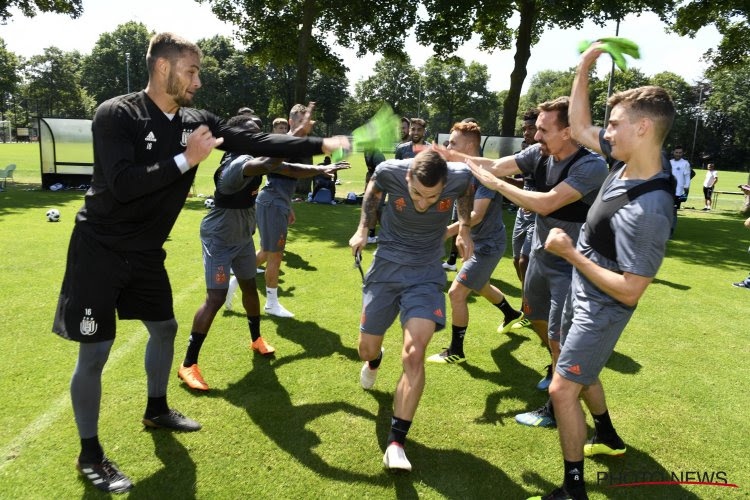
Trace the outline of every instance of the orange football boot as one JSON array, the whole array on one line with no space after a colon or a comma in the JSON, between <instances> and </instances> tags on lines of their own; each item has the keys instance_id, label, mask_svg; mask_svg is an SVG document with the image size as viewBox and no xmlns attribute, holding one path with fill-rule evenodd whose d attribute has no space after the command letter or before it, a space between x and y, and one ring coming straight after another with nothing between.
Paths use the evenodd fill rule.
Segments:
<instances>
[{"instance_id":1,"label":"orange football boot","mask_svg":"<svg viewBox=\"0 0 750 500\"><path fill-rule=\"evenodd\" d=\"M181 365L178 371L178 377L182 379L191 389L206 391L209 390L209 387L203 378L197 364L194 364L188 367L182 366Z\"/></svg>"},{"instance_id":2,"label":"orange football boot","mask_svg":"<svg viewBox=\"0 0 750 500\"><path fill-rule=\"evenodd\" d=\"M259 338L251 343L251 349L263 355L270 355L275 352L275 348L273 347L264 340L263 337L259 337Z\"/></svg>"}]
</instances>

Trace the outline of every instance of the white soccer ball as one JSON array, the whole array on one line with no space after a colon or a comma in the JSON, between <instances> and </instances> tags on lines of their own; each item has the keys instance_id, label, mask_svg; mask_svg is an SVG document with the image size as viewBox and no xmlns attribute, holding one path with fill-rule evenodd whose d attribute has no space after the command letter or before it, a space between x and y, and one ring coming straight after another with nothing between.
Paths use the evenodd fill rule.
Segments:
<instances>
[{"instance_id":1,"label":"white soccer ball","mask_svg":"<svg viewBox=\"0 0 750 500\"><path fill-rule=\"evenodd\" d=\"M207 198L204 203L204 205L208 210L213 209L215 205L214 200L213 198Z\"/></svg>"},{"instance_id":2,"label":"white soccer ball","mask_svg":"<svg viewBox=\"0 0 750 500\"><path fill-rule=\"evenodd\" d=\"M51 209L46 212L46 216L49 222L59 222L61 216L59 210L55 209Z\"/></svg>"}]
</instances>

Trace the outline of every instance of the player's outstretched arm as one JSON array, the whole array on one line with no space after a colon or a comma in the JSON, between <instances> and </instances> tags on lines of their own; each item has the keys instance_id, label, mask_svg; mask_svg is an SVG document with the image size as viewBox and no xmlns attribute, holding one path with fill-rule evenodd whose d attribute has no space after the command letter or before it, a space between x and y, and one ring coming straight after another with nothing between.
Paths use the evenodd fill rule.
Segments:
<instances>
[{"instance_id":1,"label":"player's outstretched arm","mask_svg":"<svg viewBox=\"0 0 750 500\"><path fill-rule=\"evenodd\" d=\"M450 149L438 144L434 144L432 148L442 155L447 161L464 162L471 161L475 164L480 166L498 177L503 177L516 174L521 172L516 163L513 155L504 157L499 159L492 159L481 157L475 157Z\"/></svg>"},{"instance_id":2,"label":"player's outstretched arm","mask_svg":"<svg viewBox=\"0 0 750 500\"><path fill-rule=\"evenodd\" d=\"M473 254L474 246L470 233L471 227L471 215L474 202L474 187L470 182L466 191L456 200L456 204L458 219L458 231L456 239L456 246L462 259L467 260Z\"/></svg>"},{"instance_id":3,"label":"player's outstretched arm","mask_svg":"<svg viewBox=\"0 0 750 500\"><path fill-rule=\"evenodd\" d=\"M626 272L619 274L598 265L586 257L574 247L572 240L561 228L552 228L545 243L545 250L565 259L594 284L608 295L628 306L634 307L653 279L652 277L646 277Z\"/></svg>"},{"instance_id":4,"label":"player's outstretched arm","mask_svg":"<svg viewBox=\"0 0 750 500\"><path fill-rule=\"evenodd\" d=\"M545 216L564 206L582 198L582 194L564 181L548 192L525 191L499 178L494 177L491 173L475 164L470 159L467 163L476 178L486 187L497 191L517 205L525 209Z\"/></svg>"},{"instance_id":5,"label":"player's outstretched arm","mask_svg":"<svg viewBox=\"0 0 750 500\"><path fill-rule=\"evenodd\" d=\"M333 165L319 166L282 162L281 159L265 157L249 159L243 166L243 175L247 177L258 175L263 175L269 173L275 173L294 178L304 178L313 177L317 175L324 174L332 178L334 173L339 170L351 168L348 162L339 162Z\"/></svg>"},{"instance_id":6,"label":"player's outstretched arm","mask_svg":"<svg viewBox=\"0 0 750 500\"><path fill-rule=\"evenodd\" d=\"M588 93L589 72L591 67L602 52L596 48L601 44L597 42L591 45L582 55L576 73L571 93L569 107L569 121L573 138L580 144L601 154L601 148L599 142L599 135L601 128L593 125L591 117Z\"/></svg>"},{"instance_id":7,"label":"player's outstretched arm","mask_svg":"<svg viewBox=\"0 0 750 500\"><path fill-rule=\"evenodd\" d=\"M349 244L352 250L353 255L360 253L367 243L367 235L369 227L374 227L377 217L377 209L383 194L376 186L374 182L376 175L374 173L366 189L362 205L360 222L356 231L349 241Z\"/></svg>"}]
</instances>

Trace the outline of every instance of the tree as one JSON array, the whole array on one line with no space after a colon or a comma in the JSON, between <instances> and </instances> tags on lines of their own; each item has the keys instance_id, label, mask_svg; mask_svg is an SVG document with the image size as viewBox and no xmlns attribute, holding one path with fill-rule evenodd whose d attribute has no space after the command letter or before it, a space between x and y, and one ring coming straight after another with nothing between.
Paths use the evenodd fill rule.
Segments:
<instances>
[{"instance_id":1,"label":"tree","mask_svg":"<svg viewBox=\"0 0 750 500\"><path fill-rule=\"evenodd\" d=\"M747 118L750 114L750 61L745 64L728 68L717 69L709 73L711 81L709 95L705 102L707 128L716 130L716 143L714 147L714 157L720 169L738 169L742 166L746 170L750 156L750 122Z\"/></svg>"},{"instance_id":2,"label":"tree","mask_svg":"<svg viewBox=\"0 0 750 500\"><path fill-rule=\"evenodd\" d=\"M425 92L420 87L420 75L416 68L412 66L408 57L396 57L384 56L375 63L373 75L355 85L355 99L361 102L366 101L377 104L376 109L383 103L388 103L393 109L396 114L413 117L417 117L423 109L420 105L420 92Z\"/></svg>"},{"instance_id":3,"label":"tree","mask_svg":"<svg viewBox=\"0 0 750 500\"><path fill-rule=\"evenodd\" d=\"M678 8L674 17L672 29L679 34L694 37L701 28L713 24L723 37L716 51L711 50L706 54L716 67L730 67L745 62L750 54L750 3L746 0L692 0L685 3Z\"/></svg>"},{"instance_id":4,"label":"tree","mask_svg":"<svg viewBox=\"0 0 750 500\"><path fill-rule=\"evenodd\" d=\"M29 17L33 17L39 12L52 12L70 15L73 19L79 17L83 11L82 0L3 0L0 4L0 22L4 22L11 17L10 9L14 7L19 9L24 16Z\"/></svg>"},{"instance_id":5,"label":"tree","mask_svg":"<svg viewBox=\"0 0 750 500\"><path fill-rule=\"evenodd\" d=\"M345 74L333 75L327 75L318 70L314 70L310 81L309 96L311 101L315 101L316 105L315 113L316 127L321 124L321 130L325 125L325 135L331 135L331 127L335 125L340 113L343 102L349 96L348 87L348 80Z\"/></svg>"},{"instance_id":6,"label":"tree","mask_svg":"<svg viewBox=\"0 0 750 500\"><path fill-rule=\"evenodd\" d=\"M195 106L210 110L220 116L227 117L234 116L240 107L250 107L261 117L266 115L271 96L271 88L266 69L252 64L245 53L236 49L230 38L218 36L196 42L204 54L200 75L202 86L195 99Z\"/></svg>"},{"instance_id":7,"label":"tree","mask_svg":"<svg viewBox=\"0 0 750 500\"><path fill-rule=\"evenodd\" d=\"M489 77L487 67L474 61L467 66L461 58L455 57L442 60L431 56L427 61L422 69L424 77L423 92L430 111L430 129L434 132L448 132L455 122L471 116L477 119L480 124L486 123L489 118L489 110L493 105L493 95L487 88Z\"/></svg>"},{"instance_id":8,"label":"tree","mask_svg":"<svg viewBox=\"0 0 750 500\"><path fill-rule=\"evenodd\" d=\"M353 0L344 5L336 0L304 0L292 2L281 2L277 0L196 0L209 3L218 18L237 26L239 39L248 46L249 52L263 62L271 62L278 66L292 64L296 66L294 98L295 102L306 102L310 64L325 73L332 73L341 67L341 61L332 51L329 43L333 41L347 48L356 48L359 57L368 52L380 52L389 56L402 52L405 34L415 23L418 2L398 2L394 0Z\"/></svg>"},{"instance_id":9,"label":"tree","mask_svg":"<svg viewBox=\"0 0 750 500\"><path fill-rule=\"evenodd\" d=\"M665 148L668 152L678 145L683 145L690 161L694 168L700 168L700 157L695 152L704 150L702 144L697 143L694 151L692 145L695 129L695 121L699 114L698 103L700 90L700 86L691 86L679 75L669 72L661 72L649 78L649 84L659 86L668 91L674 103L676 112L674 123L665 144ZM708 97L708 92L704 92L703 98Z\"/></svg>"},{"instance_id":10,"label":"tree","mask_svg":"<svg viewBox=\"0 0 750 500\"><path fill-rule=\"evenodd\" d=\"M4 40L0 37L0 95L7 94L11 94L15 91L20 79L18 72L18 68L19 62L18 58L14 53L7 50Z\"/></svg>"},{"instance_id":11,"label":"tree","mask_svg":"<svg viewBox=\"0 0 750 500\"><path fill-rule=\"evenodd\" d=\"M8 113L8 98L16 92L20 79L18 71L19 62L18 58L14 53L7 50L4 40L0 37L0 120L5 120Z\"/></svg>"},{"instance_id":12,"label":"tree","mask_svg":"<svg viewBox=\"0 0 750 500\"><path fill-rule=\"evenodd\" d=\"M93 96L97 104L116 96L124 94L128 91L128 74L131 92L144 89L148 81L148 73L145 61L145 57L152 34L143 23L130 21L116 27L114 31L101 34L94 46L90 55L84 58L82 73L82 81L89 94ZM129 63L127 58L129 53Z\"/></svg>"},{"instance_id":13,"label":"tree","mask_svg":"<svg viewBox=\"0 0 750 500\"><path fill-rule=\"evenodd\" d=\"M44 54L32 56L23 69L25 84L24 94L27 101L33 101L36 105L37 112L43 115L73 118L92 118L94 108L94 101L81 86L81 78L80 69L83 58L78 51L64 52L55 46L44 49Z\"/></svg>"},{"instance_id":14,"label":"tree","mask_svg":"<svg viewBox=\"0 0 750 500\"><path fill-rule=\"evenodd\" d=\"M569 0L565 2L546 2L534 0L499 0L485 3L436 0L425 0L425 5L429 14L428 18L417 22L417 36L421 43L433 43L436 53L452 54L461 43L466 41L475 33L480 34L480 48L484 50L509 49L512 40L516 39L515 65L510 77L510 88L504 103L501 135L510 136L514 133L522 86L526 76L526 66L531 54L530 49L538 40L545 28L554 26L560 28L581 27L584 20L589 19L600 25L614 19L623 19L626 14L653 11L664 17L674 6L675 0ZM520 14L518 27L514 29L509 23L511 17L516 11Z\"/></svg>"}]
</instances>

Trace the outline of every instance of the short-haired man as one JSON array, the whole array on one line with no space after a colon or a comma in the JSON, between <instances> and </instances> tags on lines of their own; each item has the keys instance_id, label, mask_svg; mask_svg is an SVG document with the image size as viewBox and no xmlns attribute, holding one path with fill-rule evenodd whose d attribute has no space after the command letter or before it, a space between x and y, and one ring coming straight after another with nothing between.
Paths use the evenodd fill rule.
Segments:
<instances>
[{"instance_id":1,"label":"short-haired man","mask_svg":"<svg viewBox=\"0 0 750 500\"><path fill-rule=\"evenodd\" d=\"M707 166L707 170L703 185L704 201L704 206L703 211L710 211L712 207L712 198L715 185L718 180L718 172L716 171L714 163L709 163Z\"/></svg>"},{"instance_id":2,"label":"short-haired man","mask_svg":"<svg viewBox=\"0 0 750 500\"><path fill-rule=\"evenodd\" d=\"M424 357L426 348L436 329L441 329L445 322L445 273L441 265L444 237L454 201L458 201L459 223L458 245L467 260L473 250L469 224L472 196L471 173L461 164L448 164L436 151L426 150L411 160L382 162L377 168L366 190L359 227L349 242L356 259L366 245L367 231L382 196L389 195L381 221L379 244L372 264L364 279L358 352L365 362L360 372L360 383L365 390L373 387L382 358L383 336L399 313L403 332L403 349L401 355L403 370L394 399L394 412L383 461L385 468L411 470L411 465L406 457L403 446L425 385Z\"/></svg>"},{"instance_id":3,"label":"short-haired man","mask_svg":"<svg viewBox=\"0 0 750 500\"><path fill-rule=\"evenodd\" d=\"M255 278L256 272L256 258L253 236L255 229L255 199L264 174L273 172L296 178L332 173L341 168L348 168L348 163L321 167L285 163L268 157L254 158L248 155L226 153L214 175L216 188L214 196L215 206L204 218L201 224L200 233L207 293L205 301L194 315L188 346L184 360L178 371L178 376L192 389L204 391L209 389L197 364L200 351L216 314L226 299L229 285L229 271L231 267L242 293L242 302L245 310L251 337L250 349L263 355L271 355L276 351L260 334L260 307ZM259 130L253 119L254 115L240 114L227 121L228 125ZM298 136L307 136L306 121L294 132Z\"/></svg>"},{"instance_id":4,"label":"short-haired man","mask_svg":"<svg viewBox=\"0 0 750 500\"><path fill-rule=\"evenodd\" d=\"M290 125L287 119L279 117L273 120L272 125L272 132L270 133L277 134L287 134L290 130Z\"/></svg>"},{"instance_id":5,"label":"short-haired man","mask_svg":"<svg viewBox=\"0 0 750 500\"><path fill-rule=\"evenodd\" d=\"M684 153L683 147L678 145L673 149L673 157L670 161L672 173L676 180L675 199L675 209L679 210L682 202L687 201L691 178L691 167L688 161L683 157Z\"/></svg>"},{"instance_id":6,"label":"short-haired man","mask_svg":"<svg viewBox=\"0 0 750 500\"><path fill-rule=\"evenodd\" d=\"M400 142L405 142L409 139L410 119L406 117L401 117L400 122Z\"/></svg>"},{"instance_id":7,"label":"short-haired man","mask_svg":"<svg viewBox=\"0 0 750 500\"><path fill-rule=\"evenodd\" d=\"M218 146L225 150L259 155L308 154L334 150L349 145L345 138L328 139L277 137L229 126L212 113L188 107L201 85L199 74L202 54L198 46L171 33L161 33L152 37L146 57L149 76L147 89L111 99L99 105L92 124L94 159L92 183L77 217L69 246L66 269L52 330L63 337L80 343L77 364L71 380L71 399L81 444L77 466L86 479L101 491L117 493L128 491L133 484L105 455L98 438L98 424L101 399L101 376L115 338L116 318L142 320L149 333L145 356L148 396L143 422L145 426L186 431L198 431L201 425L168 407L166 395L177 329L163 246L185 201L195 175L197 165Z\"/></svg>"},{"instance_id":8,"label":"short-haired man","mask_svg":"<svg viewBox=\"0 0 750 500\"><path fill-rule=\"evenodd\" d=\"M522 286L524 282L532 243L536 214L523 208L519 207L515 219L512 236L513 263ZM530 109L523 114L522 129L525 147L522 142L522 151L537 142L534 138L536 132L536 123L539 113L537 109ZM532 171L522 175L524 190L531 191L535 190L534 180ZM551 371L549 377L542 380L540 389L545 390L551 379ZM528 324L528 319L523 323Z\"/></svg>"},{"instance_id":9,"label":"short-haired man","mask_svg":"<svg viewBox=\"0 0 750 500\"><path fill-rule=\"evenodd\" d=\"M409 135L409 140L401 144L396 148L395 155L395 159L400 160L414 158L417 154L430 146L430 143L425 141L425 133L426 121L420 118L412 118L410 122Z\"/></svg>"},{"instance_id":10,"label":"short-haired man","mask_svg":"<svg viewBox=\"0 0 750 500\"><path fill-rule=\"evenodd\" d=\"M459 363L466 360L463 345L469 319L467 300L472 291L478 293L501 311L504 317L501 328L507 331L518 321L523 318L523 313L512 308L500 290L490 283L490 278L505 251L506 233L502 218L502 195L483 186L475 178L473 182L475 190L473 207L470 215L471 235L475 250L469 259L465 259L448 292L451 305L452 333L450 346L442 352L428 357L428 362L444 364L449 363ZM453 124L448 142L448 149L472 156L478 156L481 138L481 131L477 123L467 122ZM446 237L457 235L459 222L448 225Z\"/></svg>"},{"instance_id":11,"label":"short-haired man","mask_svg":"<svg viewBox=\"0 0 750 500\"><path fill-rule=\"evenodd\" d=\"M599 374L612 353L618 339L663 260L671 222L673 184L662 160L661 146L671 127L676 112L669 93L659 87L648 86L616 93L608 102L612 109L606 130L592 125L588 97L588 73L601 52L596 44L583 53L572 89L570 119L574 136L580 143L617 160L590 210L577 244L560 229L552 229L544 247L574 265L572 286L565 309L561 352L550 389L557 419L565 469L563 485L543 498L548 499L586 499L583 457L597 454L618 455L625 453L625 446L611 423ZM586 425L579 398L585 401L594 418L595 434L586 444Z\"/></svg>"},{"instance_id":12,"label":"short-haired man","mask_svg":"<svg viewBox=\"0 0 750 500\"><path fill-rule=\"evenodd\" d=\"M257 265L266 264L265 276L266 290L266 303L263 310L268 314L284 318L289 318L295 315L281 305L278 299L278 281L283 254L286 244L289 225L294 223L296 219L292 204L292 200L297 184L297 179L278 173L267 174L267 181L265 186L258 195L256 202L256 210L258 227L260 235L260 249L256 255ZM304 105L296 104L290 111L288 126L294 129L305 117L307 110ZM289 158L289 163L302 163L299 158Z\"/></svg>"},{"instance_id":13,"label":"short-haired man","mask_svg":"<svg viewBox=\"0 0 750 500\"><path fill-rule=\"evenodd\" d=\"M493 161L479 158L470 162L473 172L483 184L498 191L516 204L537 214L531 253L523 290L524 313L530 320L533 328L550 351L552 371L559 355L562 311L570 286L572 267L567 261L546 251L543 246L548 234L552 228L560 228L576 241L587 214L608 171L607 166L602 158L582 147L573 139L568 121L568 96L541 103L537 120L536 144L515 155ZM515 420L522 425L550 427L555 425L552 403L550 399L539 409L517 415ZM534 174L535 191L525 191L499 178L520 172ZM476 163L481 163L486 169L479 168Z\"/></svg>"}]
</instances>

